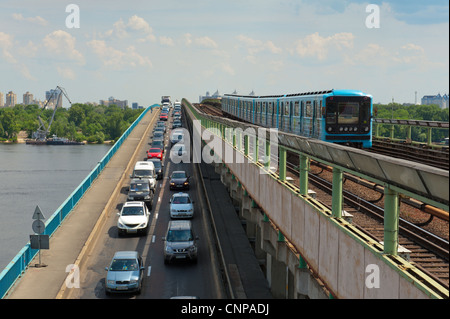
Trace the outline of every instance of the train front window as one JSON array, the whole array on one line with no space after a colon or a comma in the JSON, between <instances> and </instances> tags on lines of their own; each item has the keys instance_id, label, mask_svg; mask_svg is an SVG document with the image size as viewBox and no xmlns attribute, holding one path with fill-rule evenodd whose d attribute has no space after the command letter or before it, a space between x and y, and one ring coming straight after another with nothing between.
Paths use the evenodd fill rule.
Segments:
<instances>
[{"instance_id":1,"label":"train front window","mask_svg":"<svg viewBox=\"0 0 450 319\"><path fill-rule=\"evenodd\" d=\"M339 102L338 105L338 124L358 124L359 122L359 103L357 102Z\"/></svg>"}]
</instances>

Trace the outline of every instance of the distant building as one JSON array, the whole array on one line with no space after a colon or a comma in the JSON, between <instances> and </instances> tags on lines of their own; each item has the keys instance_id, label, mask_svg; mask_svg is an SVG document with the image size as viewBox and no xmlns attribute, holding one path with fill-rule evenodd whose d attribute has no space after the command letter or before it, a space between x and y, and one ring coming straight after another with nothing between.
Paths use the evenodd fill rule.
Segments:
<instances>
[{"instance_id":1,"label":"distant building","mask_svg":"<svg viewBox=\"0 0 450 319\"><path fill-rule=\"evenodd\" d=\"M0 92L0 107L4 107L4 97L3 93Z\"/></svg>"},{"instance_id":2,"label":"distant building","mask_svg":"<svg viewBox=\"0 0 450 319\"><path fill-rule=\"evenodd\" d=\"M50 109L50 108L53 109L56 107L62 107L62 101L61 90L57 88L58 89L52 89L48 91L45 92L45 99L47 102L47 108Z\"/></svg>"},{"instance_id":3,"label":"distant building","mask_svg":"<svg viewBox=\"0 0 450 319\"><path fill-rule=\"evenodd\" d=\"M441 109L448 108L449 106L449 96L446 94L442 95L441 96L439 92L437 95L426 95L422 97L421 104L424 105L429 105L433 104L438 105Z\"/></svg>"},{"instance_id":4,"label":"distant building","mask_svg":"<svg viewBox=\"0 0 450 319\"><path fill-rule=\"evenodd\" d=\"M16 105L17 103L17 95L11 91L10 90L6 96L6 101L5 106L8 107L12 106L12 107Z\"/></svg>"},{"instance_id":5,"label":"distant building","mask_svg":"<svg viewBox=\"0 0 450 319\"><path fill-rule=\"evenodd\" d=\"M35 100L34 102L33 94L32 94L28 91L24 94L23 95L23 105L29 105L34 104Z\"/></svg>"},{"instance_id":6,"label":"distant building","mask_svg":"<svg viewBox=\"0 0 450 319\"><path fill-rule=\"evenodd\" d=\"M108 106L111 105L116 105L119 107L123 109L128 107L128 101L126 100L118 100L113 97L110 97L107 101L105 100L100 100L100 105Z\"/></svg>"},{"instance_id":7,"label":"distant building","mask_svg":"<svg viewBox=\"0 0 450 319\"><path fill-rule=\"evenodd\" d=\"M205 96L199 96L199 102L200 104L203 100L208 99L222 99L222 97L217 89L216 92L212 95L210 95L209 91L207 91Z\"/></svg>"}]
</instances>

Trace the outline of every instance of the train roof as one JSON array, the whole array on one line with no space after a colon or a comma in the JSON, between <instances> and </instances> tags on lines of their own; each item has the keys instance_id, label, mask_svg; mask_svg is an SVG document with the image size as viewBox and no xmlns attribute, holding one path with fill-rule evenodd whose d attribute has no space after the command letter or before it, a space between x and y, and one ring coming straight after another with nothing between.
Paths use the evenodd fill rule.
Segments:
<instances>
[{"instance_id":1,"label":"train roof","mask_svg":"<svg viewBox=\"0 0 450 319\"><path fill-rule=\"evenodd\" d=\"M319 95L331 94L336 95L367 95L362 92L358 90L338 90L330 89L332 90L314 91L299 93L280 95L270 95L260 96L248 95L228 94L224 94L224 96L234 97L249 98L269 98L290 97L302 96Z\"/></svg>"}]
</instances>

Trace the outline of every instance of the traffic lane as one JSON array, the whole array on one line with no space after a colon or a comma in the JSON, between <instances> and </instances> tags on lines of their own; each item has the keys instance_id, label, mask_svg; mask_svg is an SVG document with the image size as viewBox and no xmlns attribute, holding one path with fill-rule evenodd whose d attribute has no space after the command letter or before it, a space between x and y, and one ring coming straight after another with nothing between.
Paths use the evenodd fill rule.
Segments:
<instances>
[{"instance_id":1,"label":"traffic lane","mask_svg":"<svg viewBox=\"0 0 450 319\"><path fill-rule=\"evenodd\" d=\"M136 294L121 294L106 296L104 291L106 273L105 269L109 264L115 252L121 250L137 250L142 254L145 266L143 287L141 295L137 298L169 298L176 295L194 295L203 298L215 298L215 290L213 286L211 259L206 244L201 242L201 237L205 239L196 189L196 180L192 178L192 187L189 191L194 201L195 215L193 221L193 226L200 238L199 249L199 258L197 264L181 263L165 265L163 259L163 243L161 239L165 234L169 219L169 200L174 191L169 191L168 178L173 170L186 170L189 175L193 176L192 164L182 163L178 164L172 163L168 157L164 158L165 166L164 179L158 181L151 217L152 228L147 236L133 236L117 237L117 218L116 214L126 200L126 192L122 193L117 201L115 211L111 213L105 226L104 240L92 254L97 256L85 272L86 274L83 284L83 293L79 298L135 298Z\"/></svg>"},{"instance_id":2,"label":"traffic lane","mask_svg":"<svg viewBox=\"0 0 450 319\"><path fill-rule=\"evenodd\" d=\"M188 163L173 163L168 156L165 159L165 179L158 197L161 204L157 210L158 219L154 234L154 240L147 254L149 264L146 266L149 271L149 275L144 286L143 292L139 298L169 298L175 296L184 295L197 296L201 298L217 298L213 284L213 268L211 262L212 259L207 248L208 243L201 240L205 238L205 228L202 221L202 213L200 208L196 181L192 164ZM172 195L179 190L169 190L169 179L172 172L178 170L184 170L187 174L191 176L191 183L190 190L182 190L189 194L194 202L194 216L192 220L193 228L199 238L198 245L198 259L197 263L193 263L187 260L182 260L169 264L165 264L163 255L164 243L162 239L166 234L168 224L170 220L170 206L169 201ZM167 154L169 153L171 147L168 147Z\"/></svg>"},{"instance_id":3,"label":"traffic lane","mask_svg":"<svg viewBox=\"0 0 450 319\"><path fill-rule=\"evenodd\" d=\"M81 289L72 290L71 298L92 299L106 297L105 290L106 267L108 267L115 252L123 250L135 250L141 253L146 252L149 244L149 236L136 236L138 235L119 237L117 227L118 214L122 206L127 200L127 192L126 190L129 185L130 179L126 178L114 205L114 208L108 215L102 228L99 233L97 242L94 247L85 266L80 269L80 285ZM148 136L146 142L145 140L142 147L138 152L137 157L139 161L146 156L147 146L151 140ZM154 209L151 209L150 222L154 220ZM134 295L122 295L121 298L134 298ZM143 259L147 258L143 253Z\"/></svg>"}]
</instances>

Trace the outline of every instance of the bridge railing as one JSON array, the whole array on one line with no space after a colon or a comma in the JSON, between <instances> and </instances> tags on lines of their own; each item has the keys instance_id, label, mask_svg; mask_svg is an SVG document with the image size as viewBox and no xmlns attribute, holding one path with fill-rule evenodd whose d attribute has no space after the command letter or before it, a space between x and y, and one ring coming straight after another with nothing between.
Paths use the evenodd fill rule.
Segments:
<instances>
[{"instance_id":1,"label":"bridge railing","mask_svg":"<svg viewBox=\"0 0 450 319\"><path fill-rule=\"evenodd\" d=\"M105 167L132 131L145 115L152 106L144 110L132 124L128 128L98 163L94 169L88 175L51 216L45 223L45 230L43 234L51 237L59 227L67 216L71 213L73 209ZM38 252L38 249L32 249L29 241L18 253L0 274L0 298L3 298L16 281L26 270L28 266Z\"/></svg>"},{"instance_id":2,"label":"bridge railing","mask_svg":"<svg viewBox=\"0 0 450 319\"><path fill-rule=\"evenodd\" d=\"M201 121L200 137L206 129L223 140L221 154L225 156L223 163L281 233L299 252L301 265L303 259L335 295L345 298L353 296L368 296L384 298L389 295L398 297L403 295L412 296L416 293L405 290L413 286L430 298L448 298L448 289L441 286L426 274L398 255L398 239L395 224L390 222L399 218L397 199L401 193L448 211L449 207L448 186L449 172L421 165L371 154L363 151L279 132L277 137L280 156L278 162L279 176L272 169L273 163L259 164L257 148L251 156L249 150L249 136L244 135L247 128L255 128L250 124L205 114L199 111L186 100L184 102L193 119ZM344 220L342 215L342 175L344 171L385 187L386 196L393 200L385 200L385 215L392 217L384 224L384 244L375 241ZM308 161L311 159L333 167L333 202L331 211L308 195ZM364 286L364 268L358 263L349 264L341 263L334 252L338 250L338 246L348 250L350 257L362 262L380 262L380 269L397 281L397 286L389 284L384 285L389 292L379 288L375 293ZM300 186L295 186L286 181L286 149L300 156ZM269 132L264 136L256 136L265 146L264 162L271 161L270 157ZM230 158L246 157L249 165L241 166L244 161L226 162L226 155L231 153ZM338 280L328 270L333 269L340 273L349 275ZM319 240L328 238L318 228L328 230L334 239L330 241ZM229 129L235 130L235 134L229 134ZM317 258L322 253L324 258ZM344 255L342 259L351 258ZM355 287L354 291L348 287Z\"/></svg>"}]
</instances>

